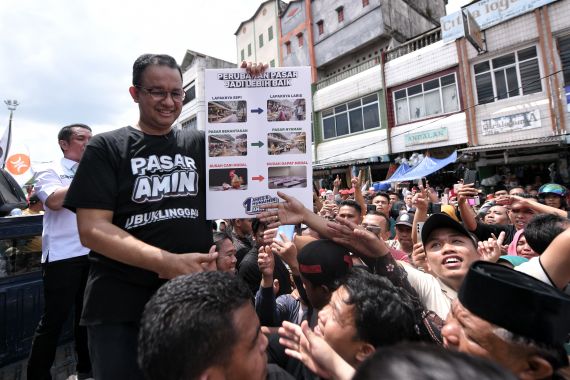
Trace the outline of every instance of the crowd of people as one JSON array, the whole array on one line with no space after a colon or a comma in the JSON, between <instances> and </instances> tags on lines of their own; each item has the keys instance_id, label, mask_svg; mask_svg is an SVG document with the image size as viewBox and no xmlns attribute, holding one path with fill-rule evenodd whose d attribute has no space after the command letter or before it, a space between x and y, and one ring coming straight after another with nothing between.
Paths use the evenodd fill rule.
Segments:
<instances>
[{"instance_id":1,"label":"crowd of people","mask_svg":"<svg viewBox=\"0 0 570 380\"><path fill-rule=\"evenodd\" d=\"M172 129L184 101L181 70L171 56L146 54L138 58L133 65L133 85L128 89L141 114L137 125L93 136L85 124L66 126L58 138L64 157L56 166L41 173L38 194L46 210L44 221L44 275L46 310L35 335L27 379L48 379L59 332L66 316L75 304L78 351L82 356L77 368L78 378L103 380L258 379L558 379L568 375L568 339L570 331L570 296L564 292L570 280L570 234L565 187L554 183L542 186L535 197L524 188L498 189L479 206L469 200L483 196L473 183L461 183L438 190L427 183L399 191L363 191L360 178L353 178L349 189L341 189L338 176L333 188L314 195L313 210L291 196L278 191L281 202L265 205L255 219L205 220L205 141L202 132ZM199 178L194 187L159 192L149 180L150 176L163 178L181 173ZM263 73L267 65L241 64L253 76ZM65 230L53 224L65 219ZM295 226L293 235L283 226Z\"/></svg>"}]
</instances>

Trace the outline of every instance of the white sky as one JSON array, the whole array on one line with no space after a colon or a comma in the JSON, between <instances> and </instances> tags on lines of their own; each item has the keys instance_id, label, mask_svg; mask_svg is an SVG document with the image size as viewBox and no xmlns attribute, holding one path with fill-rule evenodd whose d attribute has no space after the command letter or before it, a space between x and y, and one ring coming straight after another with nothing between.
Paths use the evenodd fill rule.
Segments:
<instances>
[{"instance_id":1,"label":"white sky","mask_svg":"<svg viewBox=\"0 0 570 380\"><path fill-rule=\"evenodd\" d=\"M20 103L13 117L13 150L24 143L30 149L32 163L54 160L62 156L57 143L57 133L62 126L75 122L88 124L98 133L136 123L139 111L128 94L131 78L132 62L143 53L168 53L180 63L187 49L232 62L236 62L235 31L241 22L250 18L261 4L262 0L81 0L19 0L0 2L0 113L0 134L8 126L9 112L3 103L4 99L17 99Z\"/></svg>"}]
</instances>

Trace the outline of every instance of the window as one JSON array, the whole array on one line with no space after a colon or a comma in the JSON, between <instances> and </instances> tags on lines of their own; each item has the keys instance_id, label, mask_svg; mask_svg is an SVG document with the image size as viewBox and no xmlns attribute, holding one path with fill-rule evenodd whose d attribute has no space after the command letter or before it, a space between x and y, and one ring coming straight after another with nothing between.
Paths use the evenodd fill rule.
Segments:
<instances>
[{"instance_id":1,"label":"window","mask_svg":"<svg viewBox=\"0 0 570 380\"><path fill-rule=\"evenodd\" d=\"M264 43L263 36L263 34L260 34L259 37L259 46L260 48L263 47Z\"/></svg>"},{"instance_id":2,"label":"window","mask_svg":"<svg viewBox=\"0 0 570 380\"><path fill-rule=\"evenodd\" d=\"M245 56L244 49L242 49L241 52L241 61L244 61L245 60Z\"/></svg>"},{"instance_id":3,"label":"window","mask_svg":"<svg viewBox=\"0 0 570 380\"><path fill-rule=\"evenodd\" d=\"M393 95L396 120L396 124L400 124L436 115L459 111L459 102L455 74L450 74L438 78L395 91Z\"/></svg>"},{"instance_id":4,"label":"window","mask_svg":"<svg viewBox=\"0 0 570 380\"><path fill-rule=\"evenodd\" d=\"M271 41L273 38L273 28L271 25L268 29L268 41Z\"/></svg>"},{"instance_id":5,"label":"window","mask_svg":"<svg viewBox=\"0 0 570 380\"><path fill-rule=\"evenodd\" d=\"M285 42L286 53L287 55L291 54L291 45L290 41L286 41L288 42Z\"/></svg>"},{"instance_id":6,"label":"window","mask_svg":"<svg viewBox=\"0 0 570 380\"><path fill-rule=\"evenodd\" d=\"M252 55L251 43L249 44L248 45L248 57Z\"/></svg>"},{"instance_id":7,"label":"window","mask_svg":"<svg viewBox=\"0 0 570 380\"><path fill-rule=\"evenodd\" d=\"M558 45L562 66L563 71L564 83L566 86L570 85L570 36L565 37L558 40Z\"/></svg>"},{"instance_id":8,"label":"window","mask_svg":"<svg viewBox=\"0 0 570 380\"><path fill-rule=\"evenodd\" d=\"M196 98L195 87L194 83L189 86L191 87L186 88L185 91L186 94L184 99L183 104L184 105Z\"/></svg>"},{"instance_id":9,"label":"window","mask_svg":"<svg viewBox=\"0 0 570 380\"><path fill-rule=\"evenodd\" d=\"M344 21L344 8L341 6L336 9L338 21L339 23Z\"/></svg>"},{"instance_id":10,"label":"window","mask_svg":"<svg viewBox=\"0 0 570 380\"><path fill-rule=\"evenodd\" d=\"M303 45L303 33L299 33L298 35L297 33L298 45L300 47L304 46Z\"/></svg>"},{"instance_id":11,"label":"window","mask_svg":"<svg viewBox=\"0 0 570 380\"><path fill-rule=\"evenodd\" d=\"M475 80L477 96L479 104L489 103L498 100L521 95L526 95L542 91L539 66L536 47L532 47L524 49L483 62L474 65Z\"/></svg>"},{"instance_id":12,"label":"window","mask_svg":"<svg viewBox=\"0 0 570 380\"><path fill-rule=\"evenodd\" d=\"M341 136L360 132L374 128L380 127L380 122L378 104L378 98L377 94L372 94L365 97L348 102L323 111L322 116L323 133L324 139L328 139Z\"/></svg>"},{"instance_id":13,"label":"window","mask_svg":"<svg viewBox=\"0 0 570 380\"><path fill-rule=\"evenodd\" d=\"M192 117L186 120L181 123L181 128L184 129L197 129L197 121L196 117Z\"/></svg>"},{"instance_id":14,"label":"window","mask_svg":"<svg viewBox=\"0 0 570 380\"><path fill-rule=\"evenodd\" d=\"M362 0L362 6L365 7L369 5L369 0Z\"/></svg>"},{"instance_id":15,"label":"window","mask_svg":"<svg viewBox=\"0 0 570 380\"><path fill-rule=\"evenodd\" d=\"M324 34L324 22L325 21L321 20L317 22L318 32L319 36L320 35Z\"/></svg>"},{"instance_id":16,"label":"window","mask_svg":"<svg viewBox=\"0 0 570 380\"><path fill-rule=\"evenodd\" d=\"M274 59L270 61L270 67L275 67L275 60Z\"/></svg>"}]
</instances>

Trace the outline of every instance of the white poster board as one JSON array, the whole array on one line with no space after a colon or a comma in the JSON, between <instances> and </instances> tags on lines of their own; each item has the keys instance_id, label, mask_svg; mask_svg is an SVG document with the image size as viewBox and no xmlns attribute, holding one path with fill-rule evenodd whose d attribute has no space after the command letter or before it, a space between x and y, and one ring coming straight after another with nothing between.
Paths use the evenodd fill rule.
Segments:
<instances>
[{"instance_id":1,"label":"white poster board","mask_svg":"<svg viewBox=\"0 0 570 380\"><path fill-rule=\"evenodd\" d=\"M311 127L312 113L311 78L309 66L268 69L261 77L251 78L244 69L214 69L205 71L205 98L208 108L208 119L206 123L206 169L207 219L251 218L260 212L259 205L278 202L277 190L298 198L307 208L312 209L312 196Z\"/></svg>"}]
</instances>

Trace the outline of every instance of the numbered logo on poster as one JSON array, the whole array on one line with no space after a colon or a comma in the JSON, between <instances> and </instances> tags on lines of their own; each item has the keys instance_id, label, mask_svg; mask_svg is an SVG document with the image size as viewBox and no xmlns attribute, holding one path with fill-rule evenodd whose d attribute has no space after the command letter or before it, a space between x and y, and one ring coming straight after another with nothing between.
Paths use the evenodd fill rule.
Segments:
<instances>
[{"instance_id":1,"label":"numbered logo on poster","mask_svg":"<svg viewBox=\"0 0 570 380\"><path fill-rule=\"evenodd\" d=\"M29 155L19 153L9 156L6 162L6 168L11 174L15 175L19 175L23 174L30 169L31 164Z\"/></svg>"}]
</instances>

